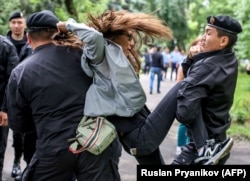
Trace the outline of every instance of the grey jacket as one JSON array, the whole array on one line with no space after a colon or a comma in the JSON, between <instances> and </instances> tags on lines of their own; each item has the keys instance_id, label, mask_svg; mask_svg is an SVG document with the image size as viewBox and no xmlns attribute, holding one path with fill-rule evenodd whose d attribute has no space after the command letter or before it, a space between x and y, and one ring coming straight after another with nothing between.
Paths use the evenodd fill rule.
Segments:
<instances>
[{"instance_id":1,"label":"grey jacket","mask_svg":"<svg viewBox=\"0 0 250 181\"><path fill-rule=\"evenodd\" d=\"M75 34L83 41L85 45L83 49L82 61L82 67L86 74L93 78L93 83L87 92L84 110L84 114L90 116L97 116L104 115L102 116L115 115L129 117L134 115L137 112L142 109L146 101L146 95L140 83L139 79L132 66L124 54L122 48L117 44L104 38L102 34L94 29L82 23L77 23L73 20L69 19L66 24L67 29Z\"/></svg>"}]
</instances>

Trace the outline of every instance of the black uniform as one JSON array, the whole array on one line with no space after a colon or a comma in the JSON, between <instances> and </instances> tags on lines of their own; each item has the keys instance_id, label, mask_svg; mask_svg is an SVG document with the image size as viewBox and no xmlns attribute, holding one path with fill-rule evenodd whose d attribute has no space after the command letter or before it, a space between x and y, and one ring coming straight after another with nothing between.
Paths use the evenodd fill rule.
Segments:
<instances>
[{"instance_id":1,"label":"black uniform","mask_svg":"<svg viewBox=\"0 0 250 181\"><path fill-rule=\"evenodd\" d=\"M83 51L75 50L73 51L66 47L61 47L50 44L40 46L34 50L33 54L15 68L12 73L8 88L8 107L12 113L9 118L9 124L12 129L17 132L30 132L37 129L37 142L35 155L32 159L28 168L34 167L34 173L31 180L69 180L74 172L80 180L96 180L101 177L107 180L114 180L114 174L117 174L118 161L121 153L121 146L117 140L112 143L102 154L96 156L86 151L79 154L75 155L68 150L70 143L66 141L70 138L75 137L75 131L83 115L83 111L86 92L93 81L81 69L80 57ZM91 168L91 172L86 171ZM103 172L98 171L102 168Z\"/></svg>"},{"instance_id":2,"label":"black uniform","mask_svg":"<svg viewBox=\"0 0 250 181\"><path fill-rule=\"evenodd\" d=\"M35 132L23 134L14 132L13 133L13 145L15 157L14 158L14 163L13 167L12 176L15 176L16 172L16 168L17 170L19 168L20 160L23 154L25 160L27 164L29 163L35 151L36 136L36 132L34 131ZM28 43L27 41L26 32L24 32L24 35L22 40L15 40L11 37L12 31L7 32L7 38L15 45L17 53L19 57L19 62L21 62L28 56L32 53L32 49Z\"/></svg>"},{"instance_id":3,"label":"black uniform","mask_svg":"<svg viewBox=\"0 0 250 181\"><path fill-rule=\"evenodd\" d=\"M231 49L224 49L224 50L202 53L194 57L194 61L187 73L189 75L183 81L179 91L178 92L178 96L177 117L179 121L187 125L197 125L195 136L193 134L193 139L196 139L197 147L204 145L204 138L208 136L208 140L213 138L219 141L224 141L226 137L226 131L229 127L231 123L229 112L233 102L234 94L238 72L238 63L234 51ZM204 130L198 123L192 124L194 120L205 123ZM202 119L197 120L197 115L202 115ZM205 128L208 131L204 131ZM209 135L203 135L207 133Z\"/></svg>"},{"instance_id":4,"label":"black uniform","mask_svg":"<svg viewBox=\"0 0 250 181\"><path fill-rule=\"evenodd\" d=\"M6 108L4 104L4 99L6 86L11 72L12 70L19 62L18 56L15 50L14 46L7 38L0 35L0 101L1 111L7 112ZM7 140L9 128L7 127L0 126L0 180L2 180L2 174L4 159L5 152L7 144Z\"/></svg>"}]
</instances>

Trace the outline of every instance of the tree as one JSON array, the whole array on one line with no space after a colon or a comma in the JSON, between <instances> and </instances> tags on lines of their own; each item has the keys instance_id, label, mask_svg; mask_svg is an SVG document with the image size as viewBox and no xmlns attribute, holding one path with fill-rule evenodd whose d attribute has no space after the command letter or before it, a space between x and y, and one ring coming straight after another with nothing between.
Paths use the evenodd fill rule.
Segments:
<instances>
[{"instance_id":1,"label":"tree","mask_svg":"<svg viewBox=\"0 0 250 181\"><path fill-rule=\"evenodd\" d=\"M5 35L9 29L8 24L8 20L10 13L17 10L22 10L25 14L27 18L31 13L45 9L51 10L63 21L70 17L82 22L86 21L88 13L94 14L103 12L107 9L112 9L119 10L124 9L133 12L140 12L153 13L163 19L173 31L175 39L171 42L155 42L162 45L164 44L168 44L172 47L177 43L181 49L186 48L186 46L198 36L204 33L204 28L206 24L206 17L210 15L227 14L232 16L241 22L244 31L239 36L239 40L235 48L240 59L250 59L250 49L247 48L250 44L250 32L246 31L250 28L249 15L250 9L249 0L241 0L243 1L233 0L216 1L208 0L151 0L42 0L14 0L10 1L0 0L1 5L0 10L0 23L1 25L0 34Z\"/></svg>"},{"instance_id":2,"label":"tree","mask_svg":"<svg viewBox=\"0 0 250 181\"><path fill-rule=\"evenodd\" d=\"M0 10L0 21L1 25L0 34L1 34L5 35L9 29L8 24L8 20L9 16L13 11L17 11L18 10L22 11L25 15L27 17L34 12L46 9L53 11L59 18L61 20L65 20L69 17L76 19L78 21L84 21L89 13L95 13L102 12L107 9L107 6L108 0L42 0L44 1L38 0L16 0L8 1L0 0L1 5Z\"/></svg>"},{"instance_id":3,"label":"tree","mask_svg":"<svg viewBox=\"0 0 250 181\"><path fill-rule=\"evenodd\" d=\"M172 43L172 48L176 45L178 45L180 49L186 49L185 42L186 38L187 40L188 30L188 26L186 16L188 8L188 2L187 0L183 0L169 1L171 0L165 1L161 0L161 1L158 0L159 7L161 7L159 10L159 17L165 20L169 26L172 30L174 34L174 40L170 43Z\"/></svg>"}]
</instances>

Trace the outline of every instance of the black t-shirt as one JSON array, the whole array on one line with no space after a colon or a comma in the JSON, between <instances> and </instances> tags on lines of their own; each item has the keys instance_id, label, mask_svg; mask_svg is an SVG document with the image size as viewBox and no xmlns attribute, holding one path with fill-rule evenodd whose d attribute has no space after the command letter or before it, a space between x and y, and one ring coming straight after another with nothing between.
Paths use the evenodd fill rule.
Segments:
<instances>
[{"instance_id":1,"label":"black t-shirt","mask_svg":"<svg viewBox=\"0 0 250 181\"><path fill-rule=\"evenodd\" d=\"M27 42L27 38L25 35L22 40L15 40L10 36L11 43L12 42L15 46L19 57L22 48L26 43Z\"/></svg>"}]
</instances>

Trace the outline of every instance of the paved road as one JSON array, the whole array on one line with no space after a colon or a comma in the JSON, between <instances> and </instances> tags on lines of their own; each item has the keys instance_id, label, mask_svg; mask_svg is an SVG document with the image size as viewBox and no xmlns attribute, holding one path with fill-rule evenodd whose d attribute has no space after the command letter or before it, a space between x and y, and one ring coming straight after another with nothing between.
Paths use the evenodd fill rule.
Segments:
<instances>
[{"instance_id":1,"label":"paved road","mask_svg":"<svg viewBox=\"0 0 250 181\"><path fill-rule=\"evenodd\" d=\"M231 152L231 156L226 164L230 165L250 165L250 142L235 140L235 142ZM149 95L149 75L141 75L140 79L143 86L147 95L147 105L152 111L162 98L175 83L168 80L164 80L161 84L161 94L157 94L155 89L152 95ZM177 134L177 127L178 123L175 122L160 147L166 164L170 164L175 155L176 142ZM122 156L120 160L119 170L121 175L122 181L136 181L136 167L137 163L134 158L123 151ZM10 177L13 160L13 148L11 147L12 143L12 133L10 130L8 142L8 146L6 151L4 167L3 174L3 181L13 181L14 179ZM25 166L24 161L22 163L22 170Z\"/></svg>"}]
</instances>

